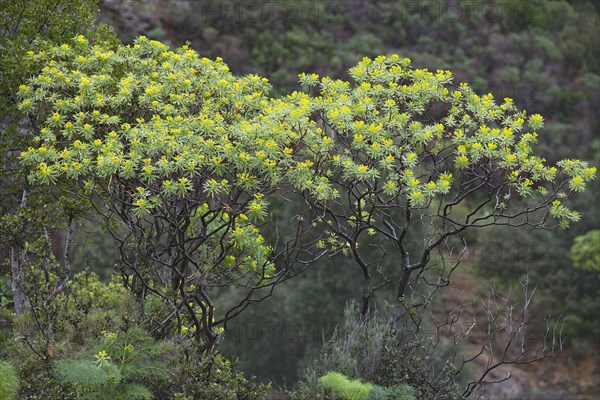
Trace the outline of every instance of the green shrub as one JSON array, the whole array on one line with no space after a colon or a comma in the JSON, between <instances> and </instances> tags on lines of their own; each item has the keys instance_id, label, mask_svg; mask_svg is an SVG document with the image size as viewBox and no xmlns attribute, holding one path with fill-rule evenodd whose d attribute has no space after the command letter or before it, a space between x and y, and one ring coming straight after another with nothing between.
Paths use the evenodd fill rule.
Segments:
<instances>
[{"instance_id":1,"label":"green shrub","mask_svg":"<svg viewBox=\"0 0 600 400\"><path fill-rule=\"evenodd\" d=\"M351 380L342 374L335 372L328 372L326 375L322 376L319 380L322 385L342 400L361 400L367 397L372 388L372 384L368 383L363 383L359 380Z\"/></svg>"},{"instance_id":2,"label":"green shrub","mask_svg":"<svg viewBox=\"0 0 600 400\"><path fill-rule=\"evenodd\" d=\"M345 400L415 400L414 389L408 385L400 385L388 387L375 386L370 383L364 383L359 380L352 380L340 373L331 371L319 378L319 381L326 390L326 394L335 396L336 399Z\"/></svg>"},{"instance_id":3,"label":"green shrub","mask_svg":"<svg viewBox=\"0 0 600 400\"><path fill-rule=\"evenodd\" d=\"M94 399L105 399L110 397L117 399L152 399L152 394L148 389L140 385L124 383L123 378L118 367L110 361L105 361L101 364L90 360L64 359L56 362L55 369L56 377L60 380L73 386L77 393L77 398Z\"/></svg>"},{"instance_id":4,"label":"green shrub","mask_svg":"<svg viewBox=\"0 0 600 400\"><path fill-rule=\"evenodd\" d=\"M589 230L586 234L575 237L570 253L574 268L589 271L596 271L600 273L600 230Z\"/></svg>"},{"instance_id":5,"label":"green shrub","mask_svg":"<svg viewBox=\"0 0 600 400\"><path fill-rule=\"evenodd\" d=\"M166 398L174 395L177 400L205 400L224 399L263 400L270 386L256 383L253 378L247 380L241 372L236 370L237 360L227 358L216 351L208 355L195 351L196 344L192 342L184 342L175 352L179 356L173 361L172 370L172 383L170 387L166 387L160 398Z\"/></svg>"},{"instance_id":6,"label":"green shrub","mask_svg":"<svg viewBox=\"0 0 600 400\"><path fill-rule=\"evenodd\" d=\"M89 360L63 359L56 362L55 367L55 372L57 377L69 383L77 385L85 389L97 387L107 384L111 380L117 382L121 381L122 377L117 367L112 363L108 362L102 365L98 365L93 361Z\"/></svg>"},{"instance_id":7,"label":"green shrub","mask_svg":"<svg viewBox=\"0 0 600 400\"><path fill-rule=\"evenodd\" d=\"M141 333L135 328L139 323L140 309L131 293L116 281L107 283L101 282L97 274L88 271L84 271L74 275L63 291L54 296L47 296L40 291L32 291L32 311L16 319L15 323L26 327L28 334L19 336L10 345L1 347L5 351L21 377L19 399L61 399L77 398L80 394L77 387L70 383L66 376L58 374L60 363L65 360L70 362L79 361L92 360L95 354L103 350L110 353L110 346L124 346L131 342L139 351L155 340L146 333ZM159 356L155 353L148 354L147 350L143 357L125 362L122 367L126 369L132 364L135 371L143 371L146 366L155 364L146 362ZM36 282L43 272L40 268L37 272L30 271L28 286ZM161 348L164 343L149 346L155 350ZM110 331L114 337L111 345L108 340ZM95 372L88 369L82 369L81 374ZM127 357L136 356L137 352L133 352ZM36 323L41 323L44 329L40 329ZM117 353L111 355L114 361ZM157 379L152 379L151 383L156 383ZM126 339L128 343L122 344ZM122 375L127 376L127 371Z\"/></svg>"},{"instance_id":8,"label":"green shrub","mask_svg":"<svg viewBox=\"0 0 600 400\"><path fill-rule=\"evenodd\" d=\"M386 387L374 386L370 392L366 400L416 400L414 393L414 389L408 385L397 385L399 386Z\"/></svg>"},{"instance_id":9,"label":"green shrub","mask_svg":"<svg viewBox=\"0 0 600 400\"><path fill-rule=\"evenodd\" d=\"M91 399L145 399L150 398L169 399L176 395L182 399L227 399L231 398L253 400L263 399L269 386L257 384L235 369L235 363L216 352L206 356L188 338L179 337L174 340L158 340L140 326L150 327L158 339L165 336L157 322L161 320L162 306L159 302L147 302L143 313L132 295L117 282L102 283L97 275L86 271L75 275L68 285L66 293L53 299L54 320L61 322L52 325L51 341L48 345L50 357L45 360L24 342L33 340L41 346L43 341L38 339L37 332L15 343L9 352L21 377L20 399L52 399L61 400L86 398Z\"/></svg>"},{"instance_id":10,"label":"green shrub","mask_svg":"<svg viewBox=\"0 0 600 400\"><path fill-rule=\"evenodd\" d=\"M0 360L0 400L10 400L14 399L17 393L19 386L19 381L18 377L17 372L13 366L6 362Z\"/></svg>"},{"instance_id":11,"label":"green shrub","mask_svg":"<svg viewBox=\"0 0 600 400\"><path fill-rule=\"evenodd\" d=\"M104 339L94 350L94 360L89 357L84 357L77 359L64 358L55 363L54 371L58 380L73 387L79 397L94 399L150 399L154 396L146 384L154 380L167 377L168 371L165 364L160 358L163 348L161 343L154 340L149 334L139 327L133 327L125 332L113 333L105 333Z\"/></svg>"},{"instance_id":12,"label":"green shrub","mask_svg":"<svg viewBox=\"0 0 600 400\"><path fill-rule=\"evenodd\" d=\"M311 363L304 373L297 390L294 394L295 398L310 400L323 395L323 382L318 378L333 370L350 378L371 382L375 385L370 398L375 399L404 399L421 398L452 399L457 397L458 383L452 363L445 363L431 347L425 337L408 324L403 325L394 330L389 323L390 319L385 315L373 315L367 320L360 316L356 305L351 303L346 310L344 326L334 332L331 339L325 343L319 357ZM434 361L441 362L441 367L434 366Z\"/></svg>"}]
</instances>

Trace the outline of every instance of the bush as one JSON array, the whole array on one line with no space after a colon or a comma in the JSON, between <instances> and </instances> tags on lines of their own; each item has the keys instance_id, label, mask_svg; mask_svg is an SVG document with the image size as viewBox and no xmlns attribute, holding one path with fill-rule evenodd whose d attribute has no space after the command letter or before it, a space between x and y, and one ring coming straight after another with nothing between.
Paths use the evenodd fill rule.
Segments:
<instances>
[{"instance_id":1,"label":"bush","mask_svg":"<svg viewBox=\"0 0 600 400\"><path fill-rule=\"evenodd\" d=\"M102 283L96 274L86 271L74 275L64 292L52 298L46 308L53 310L51 329L44 337L37 331L23 337L7 350L21 377L20 399L130 399L169 399L176 395L178 399L239 399L256 400L264 398L269 386L257 384L245 378L241 372L235 370L235 364L215 351L204 356L190 337L175 336L167 340L157 321L162 310L157 302L146 302L143 311L129 291L116 281ZM22 321L33 323L27 315ZM155 337L148 333L151 328Z\"/></svg>"},{"instance_id":2,"label":"bush","mask_svg":"<svg viewBox=\"0 0 600 400\"><path fill-rule=\"evenodd\" d=\"M58 378L74 387L78 393L78 398L93 399L152 399L152 394L145 386L123 382L123 378L117 366L109 361L101 365L89 360L81 360L65 359L57 362L55 370Z\"/></svg>"},{"instance_id":3,"label":"bush","mask_svg":"<svg viewBox=\"0 0 600 400\"><path fill-rule=\"evenodd\" d=\"M177 400L203 400L226 399L249 400L263 400L270 386L256 383L253 379L246 379L242 373L236 370L237 360L227 358L216 351L211 354L205 355L196 350L197 343L185 342L175 352L178 356L173 365L172 383L171 387L165 387L163 398L174 393Z\"/></svg>"},{"instance_id":4,"label":"bush","mask_svg":"<svg viewBox=\"0 0 600 400\"><path fill-rule=\"evenodd\" d=\"M14 399L18 391L19 385L19 380L17 374L17 372L13 366L6 362L0 360L0 400L10 400Z\"/></svg>"},{"instance_id":5,"label":"bush","mask_svg":"<svg viewBox=\"0 0 600 400\"><path fill-rule=\"evenodd\" d=\"M366 400L415 400L414 393L414 389L408 385L399 385L386 388L378 386L374 386L370 392Z\"/></svg>"},{"instance_id":6,"label":"bush","mask_svg":"<svg viewBox=\"0 0 600 400\"><path fill-rule=\"evenodd\" d=\"M329 372L318 380L323 386L339 398L343 400L360 400L365 399L372 389L372 385L368 383L363 383L359 380L351 380L342 374L335 372Z\"/></svg>"},{"instance_id":7,"label":"bush","mask_svg":"<svg viewBox=\"0 0 600 400\"><path fill-rule=\"evenodd\" d=\"M19 399L61 399L76 398L81 394L65 375L61 375L57 366L64 361L64 366L75 361L93 360L93 355L102 349L95 350L96 346L105 346L107 338L106 332L119 332L114 334L119 341L122 336L134 340L131 336L135 331L134 327L139 324L139 311L134 298L124 287L116 282L102 283L96 274L86 271L76 274L68 283L64 291L54 295L44 292L46 285L40 284L39 289L32 288L31 311L16 319L15 323L26 328L27 334L17 337L10 347L6 346L7 352L18 372L21 378ZM31 288L43 272L40 268L38 271L30 271L28 284ZM138 364L145 367L145 361ZM38 323L44 328L40 330Z\"/></svg>"},{"instance_id":8,"label":"bush","mask_svg":"<svg viewBox=\"0 0 600 400\"><path fill-rule=\"evenodd\" d=\"M78 397L93 399L150 399L154 396L146 384L167 377L168 371L165 364L160 358L163 347L161 343L156 341L146 332L140 328L134 327L125 332L107 333L94 352L94 361L89 356L76 359L65 358L56 362L54 370L59 381L72 386Z\"/></svg>"},{"instance_id":9,"label":"bush","mask_svg":"<svg viewBox=\"0 0 600 400\"><path fill-rule=\"evenodd\" d=\"M319 357L305 370L294 396L299 399L313 399L324 395L324 388L338 387L339 382L332 378L322 379L333 371L353 379L360 379L373 383L373 389L365 399L410 399L414 398L437 399L451 399L457 397L458 385L452 364L441 359L442 368L434 368L434 361L437 357L427 340L410 325L406 324L395 329L390 326L387 315L373 315L367 320L360 317L356 304L352 303L346 309L344 325L335 331L332 338L325 343Z\"/></svg>"},{"instance_id":10,"label":"bush","mask_svg":"<svg viewBox=\"0 0 600 400\"><path fill-rule=\"evenodd\" d=\"M402 385L387 387L376 386L369 383L364 383L359 380L351 380L342 374L332 371L321 377L319 381L326 390L328 397L332 395L342 400L415 400L413 388L408 385Z\"/></svg>"},{"instance_id":11,"label":"bush","mask_svg":"<svg viewBox=\"0 0 600 400\"><path fill-rule=\"evenodd\" d=\"M596 271L600 273L600 230L589 230L586 234L575 237L570 253L574 268L589 271Z\"/></svg>"}]
</instances>

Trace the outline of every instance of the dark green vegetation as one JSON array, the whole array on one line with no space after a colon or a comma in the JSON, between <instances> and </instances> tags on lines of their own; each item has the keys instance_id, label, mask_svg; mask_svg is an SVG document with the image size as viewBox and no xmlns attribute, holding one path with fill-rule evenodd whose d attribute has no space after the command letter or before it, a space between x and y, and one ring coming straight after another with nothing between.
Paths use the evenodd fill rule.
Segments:
<instances>
[{"instance_id":1,"label":"dark green vegetation","mask_svg":"<svg viewBox=\"0 0 600 400\"><path fill-rule=\"evenodd\" d=\"M386 154L356 144L360 138L337 125L337 137L346 138L347 152L356 170L337 175L344 165L324 167L336 154L320 136L305 136L291 155L284 150L291 142L277 141L278 149L229 136L238 154L266 151L273 162L245 167L238 159L214 170L207 165L154 172L161 185L170 176L174 187L156 185L148 178L110 172L110 165L84 172L79 183L94 181L91 193L67 180L75 175L34 166L39 184L29 181L16 156L31 146L56 140L40 130L44 127L73 121L75 135L94 119L94 109L121 117L97 129L104 146L115 128L121 142L132 142L120 123L137 121L144 139L163 124L198 129L193 120L150 120L155 111L167 118L171 111L161 110L135 91L154 97L162 107L166 97L148 92L152 71L134 63L110 63L112 82L101 89L111 99L108 105L83 99L82 109L91 120L76 119L74 110L56 102L82 93L87 89L77 86L44 85L52 71L41 71L51 58L65 74L79 69L97 78L102 56L77 49L50 50L54 44L77 46L71 39L81 32L99 51L117 51L117 40L106 27L93 27L95 2L3 2L1 13L13 16L1 29L2 144L0 250L2 257L2 357L15 367L20 377L20 398L263 398L267 388L248 381L221 352L239 357L241 370L262 380L295 386L294 398L453 398L477 387L482 365L461 368L453 354L465 351L464 343L436 345L435 322L457 314L439 304L438 291L425 290L430 278L447 278L462 242L452 238L432 257L432 268L413 276L406 302L396 302L400 257L378 236L386 233L386 221L403 221L405 207L372 221L344 200L358 193L370 205L382 199L370 199L369 185L384 187L370 173L367 156L384 162ZM303 72L350 80L349 70L365 56L395 53L412 59L417 68L452 70L455 82L468 81L478 94L493 93L499 106L505 96L513 98L517 108L544 115L544 128L531 154L543 155L549 165L568 156L600 164L598 9L594 2L496 1L492 6L470 1L449 8L444 2L280 1L252 5L237 1L171 1L157 8L152 3L105 2L101 18L115 27L122 40L132 42L138 33L180 47L186 40L203 57L222 57L233 73L222 69L225 63L209 64L231 92L218 94L213 82L189 82L195 91L216 102L199 111L208 117L226 108L221 125L211 132L220 150L211 157L230 151L221 139L220 127L238 133L247 128L245 123L260 124L251 137L265 140L283 126L258 117L262 112L271 118L293 111L300 116L321 115L331 127L340 122L324 102L304 110L303 98L267 103L298 88L297 75ZM544 326L543 316L554 314L567 316L564 329L568 352L575 348L575 356L598 352L598 186L594 182L568 206L581 212L581 220L563 232L493 226L463 234L468 246L467 267L474 261L477 277L484 285L493 280L501 290L516 285L528 273L529 283L538 286L527 323ZM446 180L456 189L462 169L453 161L439 167L439 173L456 168L453 179L438 179L437 169L410 191L400 193L417 205L433 180L437 191ZM303 163L315 144L326 151L313 159L315 175L293 175L281 172L289 163ZM407 251L419 255L426 237L434 237L424 222L407 238ZM2 394L9 399L18 382L9 364L1 363ZM341 190L341 202L327 203L327 194L319 195L319 174ZM180 265L207 272L192 282L177 276ZM452 209L463 217L483 200L479 195ZM36 112L28 119L16 107L24 98L31 98ZM341 218L336 228L319 218L330 207ZM232 170L262 177L247 184L228 175ZM139 147L144 156L158 159L170 150ZM28 84L46 90L31 97L26 88L17 93L30 76L38 80ZM224 228L207 238L187 227ZM181 114L190 98L177 98L171 115ZM330 87L322 94L335 103L342 89ZM272 86L240 75L253 72L270 79ZM359 305L345 316L343 312L347 300L356 299ZM382 111L385 95L369 91ZM195 200L201 191L214 197L206 204ZM281 195L299 188L311 193L290 197ZM399 151L394 162L407 163L408 152ZM121 91L131 76L133 97ZM314 96L324 89L318 85L303 88ZM409 142L408 150L437 152ZM388 322L404 309L402 325ZM175 54L164 56L178 74ZM70 136L56 144L59 150L68 149ZM297 263L329 251L315 263ZM173 95L187 93L185 87L166 90ZM243 242L228 233L242 228ZM377 115L353 115L377 123ZM242 82L246 91L236 92L232 84ZM276 242L277 258L265 248ZM493 333L508 327L499 322L492 326ZM297 121L307 132L315 132L312 125ZM179 253L180 238L191 245ZM478 157L468 149L456 156ZM421 222L431 217L417 208ZM181 221L172 228L159 221ZM572 174L569 189L580 184ZM196 184L216 180L198 191ZM156 83L168 83L167 72ZM38 153L28 161L42 162Z\"/></svg>"}]
</instances>

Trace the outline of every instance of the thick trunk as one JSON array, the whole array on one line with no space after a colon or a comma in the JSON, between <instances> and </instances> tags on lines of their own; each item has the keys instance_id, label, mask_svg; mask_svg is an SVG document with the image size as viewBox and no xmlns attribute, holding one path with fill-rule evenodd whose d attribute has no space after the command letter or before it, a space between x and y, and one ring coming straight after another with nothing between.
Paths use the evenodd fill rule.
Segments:
<instances>
[{"instance_id":1,"label":"thick trunk","mask_svg":"<svg viewBox=\"0 0 600 400\"><path fill-rule=\"evenodd\" d=\"M412 271L408 268L404 267L402 275L398 283L397 288L397 292L396 299L393 310L393 321L392 323L395 327L406 312L404 302L405 291L409 281L410 275Z\"/></svg>"},{"instance_id":2,"label":"thick trunk","mask_svg":"<svg viewBox=\"0 0 600 400\"><path fill-rule=\"evenodd\" d=\"M411 272L411 270L405 267L403 270L403 273L401 278L399 281L397 288L397 295L396 297L397 301L401 301L403 298L405 294L406 287L408 284L409 279Z\"/></svg>"},{"instance_id":3,"label":"thick trunk","mask_svg":"<svg viewBox=\"0 0 600 400\"><path fill-rule=\"evenodd\" d=\"M364 317L368 316L370 311L370 307L373 293L371 292L370 287L371 282L370 281L370 276L369 276L364 280L363 285L362 304L361 315Z\"/></svg>"}]
</instances>

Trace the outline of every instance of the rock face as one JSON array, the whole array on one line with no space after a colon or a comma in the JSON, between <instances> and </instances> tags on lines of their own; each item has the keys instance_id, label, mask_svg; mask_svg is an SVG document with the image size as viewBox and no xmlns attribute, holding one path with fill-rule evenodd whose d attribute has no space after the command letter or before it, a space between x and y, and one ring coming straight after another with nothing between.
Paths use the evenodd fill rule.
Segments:
<instances>
[{"instance_id":1,"label":"rock face","mask_svg":"<svg viewBox=\"0 0 600 400\"><path fill-rule=\"evenodd\" d=\"M164 16L169 14L161 12L175 6L179 9L186 7L186 1L143 0L139 1L105 0L100 1L100 13L99 22L107 23L114 27L119 36L126 41L140 35L154 36L153 39L160 40L168 44L172 44L169 39L168 28L171 24L168 17ZM176 5L172 3L181 3Z\"/></svg>"}]
</instances>

